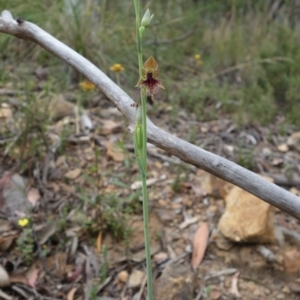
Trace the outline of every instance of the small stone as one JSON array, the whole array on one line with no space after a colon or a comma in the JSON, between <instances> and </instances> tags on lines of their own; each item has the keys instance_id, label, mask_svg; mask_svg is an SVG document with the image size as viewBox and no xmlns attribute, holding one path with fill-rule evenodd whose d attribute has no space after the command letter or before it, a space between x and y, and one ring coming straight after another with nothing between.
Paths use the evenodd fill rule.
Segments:
<instances>
[{"instance_id":1,"label":"small stone","mask_svg":"<svg viewBox=\"0 0 300 300\"><path fill-rule=\"evenodd\" d=\"M294 249L290 249L285 252L283 257L284 265L285 270L289 273L296 273L299 271L300 267L300 252L296 249L292 248Z\"/></svg>"},{"instance_id":2,"label":"small stone","mask_svg":"<svg viewBox=\"0 0 300 300\"><path fill-rule=\"evenodd\" d=\"M216 213L218 209L219 208L215 205L211 205L209 208L209 211L212 213Z\"/></svg>"},{"instance_id":3,"label":"small stone","mask_svg":"<svg viewBox=\"0 0 300 300\"><path fill-rule=\"evenodd\" d=\"M158 199L158 204L163 207L166 207L168 203L167 202L166 200L160 199L159 201Z\"/></svg>"},{"instance_id":4,"label":"small stone","mask_svg":"<svg viewBox=\"0 0 300 300\"><path fill-rule=\"evenodd\" d=\"M130 275L128 283L128 288L133 288L140 287L142 285L145 275L145 273L139 270L133 270L133 271Z\"/></svg>"},{"instance_id":5,"label":"small stone","mask_svg":"<svg viewBox=\"0 0 300 300\"><path fill-rule=\"evenodd\" d=\"M63 95L61 94L56 94L58 95L53 95L53 97L50 101L49 105L49 109L50 115L52 119L57 120L61 119L66 116L72 115L73 114L75 105L65 100Z\"/></svg>"},{"instance_id":6,"label":"small stone","mask_svg":"<svg viewBox=\"0 0 300 300\"><path fill-rule=\"evenodd\" d=\"M262 151L262 153L265 159L266 158L267 159L271 156L272 152L269 148L263 148Z\"/></svg>"},{"instance_id":7,"label":"small stone","mask_svg":"<svg viewBox=\"0 0 300 300\"><path fill-rule=\"evenodd\" d=\"M182 206L181 203L172 203L171 206L172 209L181 209Z\"/></svg>"},{"instance_id":8,"label":"small stone","mask_svg":"<svg viewBox=\"0 0 300 300\"><path fill-rule=\"evenodd\" d=\"M300 152L300 132L295 132L288 138L287 143L288 147L289 145L289 148L294 149Z\"/></svg>"},{"instance_id":9,"label":"small stone","mask_svg":"<svg viewBox=\"0 0 300 300\"><path fill-rule=\"evenodd\" d=\"M282 288L281 292L282 291L284 293L289 294L291 292L289 287L286 285Z\"/></svg>"},{"instance_id":10,"label":"small stone","mask_svg":"<svg viewBox=\"0 0 300 300\"><path fill-rule=\"evenodd\" d=\"M153 259L155 263L160 264L168 259L168 254L165 252L161 252L157 253L156 255L154 255Z\"/></svg>"},{"instance_id":11,"label":"small stone","mask_svg":"<svg viewBox=\"0 0 300 300\"><path fill-rule=\"evenodd\" d=\"M127 280L129 276L128 272L124 270L124 271L119 272L117 276L119 281L123 283L125 283Z\"/></svg>"},{"instance_id":12,"label":"small stone","mask_svg":"<svg viewBox=\"0 0 300 300\"><path fill-rule=\"evenodd\" d=\"M288 151L289 149L287 144L281 144L277 146L277 148L279 151L284 153Z\"/></svg>"}]
</instances>

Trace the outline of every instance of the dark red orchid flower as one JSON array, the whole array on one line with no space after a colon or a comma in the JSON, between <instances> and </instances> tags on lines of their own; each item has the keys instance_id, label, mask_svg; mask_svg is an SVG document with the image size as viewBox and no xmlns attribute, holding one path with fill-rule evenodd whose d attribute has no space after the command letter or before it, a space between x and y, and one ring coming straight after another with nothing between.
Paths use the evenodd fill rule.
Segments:
<instances>
[{"instance_id":1,"label":"dark red orchid flower","mask_svg":"<svg viewBox=\"0 0 300 300\"><path fill-rule=\"evenodd\" d=\"M149 97L150 102L153 102L153 95L157 93L158 92L160 88L164 89L164 86L163 86L158 78L159 71L158 69L158 65L155 59L152 56L144 63L142 71L142 76L138 83L137 83L136 87L144 88L146 92L147 96L148 99Z\"/></svg>"}]
</instances>

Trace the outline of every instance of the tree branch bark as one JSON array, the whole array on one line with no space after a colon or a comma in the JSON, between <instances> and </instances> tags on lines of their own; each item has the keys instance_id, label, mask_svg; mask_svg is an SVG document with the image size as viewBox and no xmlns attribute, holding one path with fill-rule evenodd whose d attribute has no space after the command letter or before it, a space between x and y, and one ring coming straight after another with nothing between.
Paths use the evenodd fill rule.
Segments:
<instances>
[{"instance_id":1,"label":"tree branch bark","mask_svg":"<svg viewBox=\"0 0 300 300\"><path fill-rule=\"evenodd\" d=\"M216 176L234 184L255 195L263 200L300 220L300 198L277 186L265 180L258 175L228 160L200 148L176 137L164 131L156 126L148 119L147 123L148 133L148 141L151 143L186 162L202 169ZM132 132L134 125L135 108L131 107L133 101L128 95L93 64L73 50L43 30L35 24L21 20L15 21L10 12L6 10L1 13L0 20L0 32L13 35L19 38L32 41L38 44L74 68L85 76L98 87L100 91L104 93L109 100L113 102L129 122L129 127Z\"/></svg>"}]
</instances>

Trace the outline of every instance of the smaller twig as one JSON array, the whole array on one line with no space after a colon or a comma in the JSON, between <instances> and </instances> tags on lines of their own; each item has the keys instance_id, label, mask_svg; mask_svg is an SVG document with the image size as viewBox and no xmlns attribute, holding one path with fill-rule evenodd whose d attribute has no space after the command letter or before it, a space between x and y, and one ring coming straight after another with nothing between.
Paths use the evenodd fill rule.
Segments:
<instances>
[{"instance_id":1,"label":"smaller twig","mask_svg":"<svg viewBox=\"0 0 300 300\"><path fill-rule=\"evenodd\" d=\"M18 293L24 297L24 298L29 300L33 300L33 299L32 297L28 298L28 294L25 292L19 287L15 285L14 284L11 288Z\"/></svg>"},{"instance_id":2,"label":"smaller twig","mask_svg":"<svg viewBox=\"0 0 300 300\"><path fill-rule=\"evenodd\" d=\"M279 226L279 228L282 232L284 235L285 236L286 236L293 239L294 240L299 244L300 242L300 234L294 231L282 226Z\"/></svg>"},{"instance_id":3,"label":"smaller twig","mask_svg":"<svg viewBox=\"0 0 300 300\"><path fill-rule=\"evenodd\" d=\"M5 300L13 300L13 297L10 296L4 292L0 289L0 297L4 299Z\"/></svg>"},{"instance_id":4,"label":"smaller twig","mask_svg":"<svg viewBox=\"0 0 300 300\"><path fill-rule=\"evenodd\" d=\"M290 177L292 178L287 177L285 174L279 174L265 173L264 171L263 175L270 177L274 179L274 183L277 185L282 186L300 186L300 178L298 175L294 175Z\"/></svg>"},{"instance_id":5,"label":"smaller twig","mask_svg":"<svg viewBox=\"0 0 300 300\"><path fill-rule=\"evenodd\" d=\"M147 281L147 277L146 274L144 278L141 286L137 297L136 300L140 300L142 296L144 289Z\"/></svg>"},{"instance_id":6,"label":"smaller twig","mask_svg":"<svg viewBox=\"0 0 300 300\"><path fill-rule=\"evenodd\" d=\"M187 256L191 254L191 252L186 252L184 253L183 253L175 258L171 259L168 261L162 264L161 264L159 268L162 269L166 267L167 265L175 263L182 259L183 259Z\"/></svg>"},{"instance_id":7,"label":"smaller twig","mask_svg":"<svg viewBox=\"0 0 300 300\"><path fill-rule=\"evenodd\" d=\"M0 96L5 95L9 95L11 96L16 94L20 95L18 94L25 94L21 91L13 90L4 89L0 89Z\"/></svg>"},{"instance_id":8,"label":"smaller twig","mask_svg":"<svg viewBox=\"0 0 300 300\"><path fill-rule=\"evenodd\" d=\"M274 253L271 250L264 246L261 245L256 248L259 253L269 262L272 262L276 261L276 257Z\"/></svg>"},{"instance_id":9,"label":"smaller twig","mask_svg":"<svg viewBox=\"0 0 300 300\"><path fill-rule=\"evenodd\" d=\"M200 300L202 296L204 290L202 287L197 294L194 300Z\"/></svg>"},{"instance_id":10,"label":"smaller twig","mask_svg":"<svg viewBox=\"0 0 300 300\"><path fill-rule=\"evenodd\" d=\"M180 229L184 229L189 226L195 223L199 220L199 216L197 216L186 220L179 225L179 227Z\"/></svg>"},{"instance_id":11,"label":"smaller twig","mask_svg":"<svg viewBox=\"0 0 300 300\"><path fill-rule=\"evenodd\" d=\"M108 277L107 277L103 283L98 286L97 290L97 294L112 280L112 276Z\"/></svg>"},{"instance_id":12,"label":"smaller twig","mask_svg":"<svg viewBox=\"0 0 300 300\"><path fill-rule=\"evenodd\" d=\"M219 271L211 273L205 276L204 279L205 281L212 278L226 275L230 275L236 273L238 270L235 268L229 268L227 269L226 269Z\"/></svg>"}]
</instances>

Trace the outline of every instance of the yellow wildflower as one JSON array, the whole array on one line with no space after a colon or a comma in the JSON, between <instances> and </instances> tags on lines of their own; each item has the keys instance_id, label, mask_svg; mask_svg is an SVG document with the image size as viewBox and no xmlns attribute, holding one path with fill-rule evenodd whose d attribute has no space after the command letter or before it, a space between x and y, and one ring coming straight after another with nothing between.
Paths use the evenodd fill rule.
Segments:
<instances>
[{"instance_id":1,"label":"yellow wildflower","mask_svg":"<svg viewBox=\"0 0 300 300\"><path fill-rule=\"evenodd\" d=\"M203 63L202 58L201 60L201 55L199 54L195 54L194 57L196 61L196 65L199 66L201 66Z\"/></svg>"},{"instance_id":2,"label":"yellow wildflower","mask_svg":"<svg viewBox=\"0 0 300 300\"><path fill-rule=\"evenodd\" d=\"M81 90L87 91L91 91L96 89L94 88L96 88L94 84L88 81L83 81L79 83L79 86L83 89Z\"/></svg>"},{"instance_id":3,"label":"yellow wildflower","mask_svg":"<svg viewBox=\"0 0 300 300\"><path fill-rule=\"evenodd\" d=\"M117 63L117 64L112 65L110 68L111 71L116 72L120 72L124 70L124 67L120 64Z\"/></svg>"},{"instance_id":4,"label":"yellow wildflower","mask_svg":"<svg viewBox=\"0 0 300 300\"><path fill-rule=\"evenodd\" d=\"M20 227L24 227L28 225L29 221L29 219L25 217L25 218L20 219L18 220L18 224Z\"/></svg>"},{"instance_id":5,"label":"yellow wildflower","mask_svg":"<svg viewBox=\"0 0 300 300\"><path fill-rule=\"evenodd\" d=\"M196 60L200 60L201 59L201 55L199 54L195 54L194 57Z\"/></svg>"}]
</instances>

